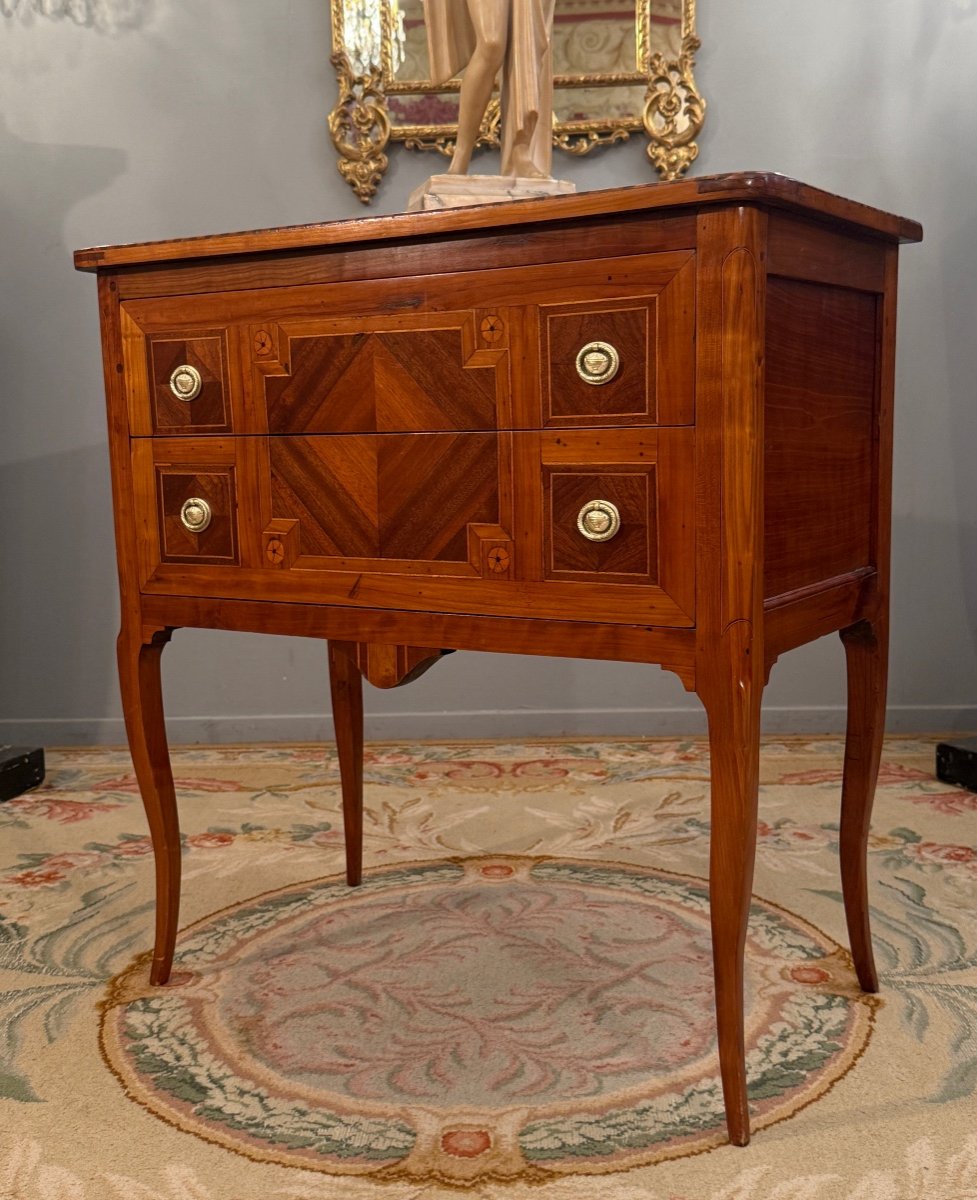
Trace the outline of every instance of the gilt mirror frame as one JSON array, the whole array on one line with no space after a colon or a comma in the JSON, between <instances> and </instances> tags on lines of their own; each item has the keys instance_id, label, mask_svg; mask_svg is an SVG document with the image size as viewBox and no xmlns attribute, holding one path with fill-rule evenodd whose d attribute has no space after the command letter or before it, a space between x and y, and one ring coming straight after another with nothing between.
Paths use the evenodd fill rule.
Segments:
<instances>
[{"instance_id":1,"label":"gilt mirror frame","mask_svg":"<svg viewBox=\"0 0 977 1200\"><path fill-rule=\"evenodd\" d=\"M422 0L331 0L334 64L339 84L338 102L329 117L329 130L339 155L337 167L363 204L372 201L388 165L388 144L401 141L410 149L435 151L451 157L457 125L446 119L459 89L458 78L438 86L423 78L410 77L411 45L422 39ZM694 56L700 45L696 32L696 0L615 0L614 10L634 8L634 69L603 72L561 72L558 45L553 94L573 99L577 96L595 111L567 115L567 102L555 104L553 144L574 157L645 132L648 158L662 180L678 179L698 156L697 139L707 107L693 80ZM564 0L564 17L557 0L557 22L597 20L606 0ZM499 147L500 115L497 93L485 114L477 147Z\"/></svg>"}]
</instances>

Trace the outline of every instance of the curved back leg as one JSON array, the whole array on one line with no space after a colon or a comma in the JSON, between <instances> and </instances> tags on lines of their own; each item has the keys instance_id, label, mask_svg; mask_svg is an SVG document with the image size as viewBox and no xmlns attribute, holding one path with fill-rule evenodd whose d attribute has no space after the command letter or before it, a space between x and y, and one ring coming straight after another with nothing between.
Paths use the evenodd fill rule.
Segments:
<instances>
[{"instance_id":1,"label":"curved back leg","mask_svg":"<svg viewBox=\"0 0 977 1200\"><path fill-rule=\"evenodd\" d=\"M846 654L848 685L848 711L841 807L840 852L844 905L853 959L860 986L867 992L878 992L878 983L870 932L867 878L867 847L873 801L881 756L885 722L888 628L884 617L871 621L863 621L840 632Z\"/></svg>"}]
</instances>

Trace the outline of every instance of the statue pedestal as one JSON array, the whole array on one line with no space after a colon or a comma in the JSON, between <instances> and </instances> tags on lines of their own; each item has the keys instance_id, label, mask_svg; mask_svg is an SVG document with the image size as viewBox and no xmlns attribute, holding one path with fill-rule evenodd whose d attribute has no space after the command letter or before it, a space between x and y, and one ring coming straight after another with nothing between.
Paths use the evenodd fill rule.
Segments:
<instances>
[{"instance_id":1,"label":"statue pedestal","mask_svg":"<svg viewBox=\"0 0 977 1200\"><path fill-rule=\"evenodd\" d=\"M574 193L577 189L573 182L562 180L505 176L440 174L432 176L410 194L406 211L418 211L444 209Z\"/></svg>"}]
</instances>

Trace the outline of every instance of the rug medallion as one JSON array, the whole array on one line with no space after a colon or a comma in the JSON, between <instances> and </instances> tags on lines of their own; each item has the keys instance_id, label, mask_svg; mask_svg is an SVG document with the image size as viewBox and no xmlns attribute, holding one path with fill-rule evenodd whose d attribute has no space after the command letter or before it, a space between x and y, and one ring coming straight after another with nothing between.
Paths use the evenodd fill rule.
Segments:
<instances>
[{"instance_id":1,"label":"rug medallion","mask_svg":"<svg viewBox=\"0 0 977 1200\"><path fill-rule=\"evenodd\" d=\"M332 877L277 890L217 912L181 933L172 985L151 989L144 957L111 980L102 1007L102 1051L129 1096L172 1125L253 1159L322 1172L469 1185L485 1180L545 1180L569 1174L610 1172L707 1150L726 1141L715 1041L708 896L704 880L637 866L582 859L482 855L375 868L357 890ZM753 1127L757 1130L789 1116L828 1090L859 1058L870 1036L876 1001L857 990L847 952L799 916L757 899L749 926L746 1038Z\"/></svg>"}]
</instances>

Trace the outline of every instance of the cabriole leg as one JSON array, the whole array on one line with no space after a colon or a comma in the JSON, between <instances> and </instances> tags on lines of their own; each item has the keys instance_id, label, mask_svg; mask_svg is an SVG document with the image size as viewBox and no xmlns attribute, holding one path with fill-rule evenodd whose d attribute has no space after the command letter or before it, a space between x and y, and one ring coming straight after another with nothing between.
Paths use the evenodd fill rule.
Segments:
<instances>
[{"instance_id":1,"label":"cabriole leg","mask_svg":"<svg viewBox=\"0 0 977 1200\"><path fill-rule=\"evenodd\" d=\"M130 750L151 834L155 865L156 913L155 942L150 977L152 985L166 984L171 971L179 914L181 870L181 847L177 808L164 721L160 667L161 654L173 631L166 629L156 631L149 642L123 628L117 643L119 674L124 716Z\"/></svg>"},{"instance_id":2,"label":"cabriole leg","mask_svg":"<svg viewBox=\"0 0 977 1200\"><path fill-rule=\"evenodd\" d=\"M844 902L851 949L858 980L864 991L873 993L878 991L878 980L871 941L867 878L867 847L871 816L884 735L887 677L887 623L885 619L858 623L840 632L846 654L848 686L848 712L841 808L840 853Z\"/></svg>"},{"instance_id":3,"label":"cabriole leg","mask_svg":"<svg viewBox=\"0 0 977 1200\"><path fill-rule=\"evenodd\" d=\"M746 1145L750 1139L744 1036L744 956L755 860L759 771L760 701L761 687L753 680L748 647L739 664L744 670L737 672L735 662L729 678L713 682L701 695L708 715L711 763L710 901L719 1057L728 1131L732 1144Z\"/></svg>"}]
</instances>

